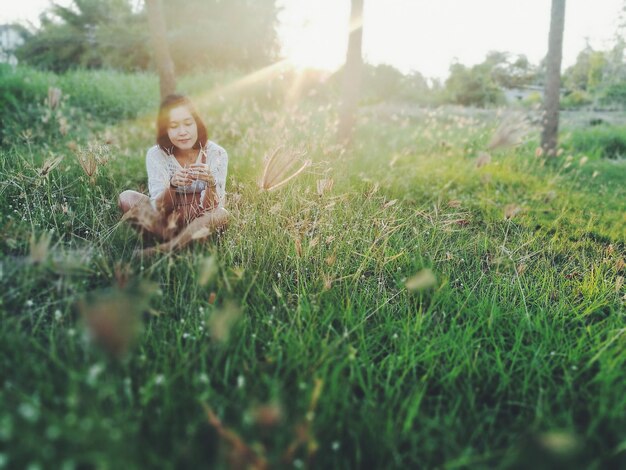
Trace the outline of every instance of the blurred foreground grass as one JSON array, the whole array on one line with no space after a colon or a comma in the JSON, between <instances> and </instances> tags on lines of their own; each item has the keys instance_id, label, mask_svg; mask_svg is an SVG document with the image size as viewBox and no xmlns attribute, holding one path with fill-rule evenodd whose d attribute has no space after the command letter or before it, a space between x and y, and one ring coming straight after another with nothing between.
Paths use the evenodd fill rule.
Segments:
<instances>
[{"instance_id":1,"label":"blurred foreground grass","mask_svg":"<svg viewBox=\"0 0 626 470\"><path fill-rule=\"evenodd\" d=\"M535 156L536 134L519 148L497 150L477 165L501 116L484 119L433 108L419 116L363 110L354 146L348 150L334 144L335 108L311 99L283 108L227 93L203 94L200 85L190 85L212 138L229 151L228 206L233 218L226 234L178 253L148 260L130 258L140 239L120 221L115 196L124 189L146 189L144 154L153 141L153 116L138 110L132 120L71 120L83 110L69 103L60 108L70 127L63 133L22 129L0 153L1 264L0 343L3 382L0 387L0 468L172 468L235 464L335 467L506 467L617 467L626 465L625 210L625 162L604 160L572 151L550 161ZM257 185L265 154L279 144L307 148L314 163L307 173L275 193L260 192ZM111 151L93 179L84 175L73 154L85 141L109 142ZM93 346L88 331L103 317L108 329L99 339L105 346L127 341L130 352L114 348L112 356ZM140 330L137 340L115 335L115 328ZM42 176L44 161L63 156L58 166ZM416 290L404 288L408 278Z\"/></svg>"}]
</instances>

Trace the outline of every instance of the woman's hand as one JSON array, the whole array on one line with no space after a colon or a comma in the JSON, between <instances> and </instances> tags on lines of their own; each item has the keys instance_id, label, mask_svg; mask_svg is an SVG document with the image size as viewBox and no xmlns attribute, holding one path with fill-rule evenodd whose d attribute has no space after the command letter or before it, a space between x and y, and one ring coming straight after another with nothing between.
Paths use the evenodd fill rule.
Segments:
<instances>
[{"instance_id":1,"label":"woman's hand","mask_svg":"<svg viewBox=\"0 0 626 470\"><path fill-rule=\"evenodd\" d=\"M183 187L192 184L193 179L190 175L188 168L182 168L184 169L177 170L174 174L170 180L170 184L175 187Z\"/></svg>"},{"instance_id":2,"label":"woman's hand","mask_svg":"<svg viewBox=\"0 0 626 470\"><path fill-rule=\"evenodd\" d=\"M203 181L210 187L215 187L216 183L215 179L211 173L209 169L208 165L200 163L195 163L190 166L190 171L193 178L198 180Z\"/></svg>"}]
</instances>

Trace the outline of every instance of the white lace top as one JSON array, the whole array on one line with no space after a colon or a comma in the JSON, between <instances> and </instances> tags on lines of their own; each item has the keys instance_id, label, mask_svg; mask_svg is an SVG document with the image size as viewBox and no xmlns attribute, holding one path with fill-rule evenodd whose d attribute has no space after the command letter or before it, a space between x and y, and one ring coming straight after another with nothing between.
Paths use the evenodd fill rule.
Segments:
<instances>
[{"instance_id":1,"label":"white lace top","mask_svg":"<svg viewBox=\"0 0 626 470\"><path fill-rule=\"evenodd\" d=\"M180 164L173 155L169 154L164 151L156 144L155 146L149 149L146 156L146 165L148 177L148 187L152 204L154 205L156 199L165 189L169 187L170 180L176 171L182 168ZM227 172L228 158L227 152L221 147L212 141L208 141L205 147L198 152L196 163L201 163L205 157L211 173L215 179L216 183L216 191L219 198L219 207L224 207L225 201L225 188ZM206 183L198 180L187 186L177 188L177 192L189 193L190 192L202 192L206 187Z\"/></svg>"}]
</instances>

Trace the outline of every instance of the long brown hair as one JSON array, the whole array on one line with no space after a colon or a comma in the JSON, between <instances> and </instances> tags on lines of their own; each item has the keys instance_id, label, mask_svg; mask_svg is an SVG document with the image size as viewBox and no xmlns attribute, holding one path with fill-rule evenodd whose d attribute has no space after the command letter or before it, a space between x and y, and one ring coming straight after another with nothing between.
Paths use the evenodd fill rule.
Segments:
<instances>
[{"instance_id":1,"label":"long brown hair","mask_svg":"<svg viewBox=\"0 0 626 470\"><path fill-rule=\"evenodd\" d=\"M157 118L157 136L156 141L162 150L168 153L174 153L174 146L168 135L168 130L170 115L170 110L179 106L186 106L195 120L197 127L198 137L193 146L194 149L204 148L208 140L206 126L197 113L195 108L189 98L183 95L175 94L169 95L161 102Z\"/></svg>"}]
</instances>

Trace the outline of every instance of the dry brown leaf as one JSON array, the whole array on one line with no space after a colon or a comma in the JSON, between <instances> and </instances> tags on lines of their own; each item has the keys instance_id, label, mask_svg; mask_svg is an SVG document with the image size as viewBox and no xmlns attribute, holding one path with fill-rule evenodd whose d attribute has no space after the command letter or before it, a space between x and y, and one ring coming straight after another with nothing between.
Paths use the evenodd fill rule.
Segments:
<instances>
[{"instance_id":1,"label":"dry brown leaf","mask_svg":"<svg viewBox=\"0 0 626 470\"><path fill-rule=\"evenodd\" d=\"M28 262L34 264L38 264L43 262L48 256L51 237L51 233L43 233L37 238L33 233L30 238L29 247L29 251Z\"/></svg>"},{"instance_id":2,"label":"dry brown leaf","mask_svg":"<svg viewBox=\"0 0 626 470\"><path fill-rule=\"evenodd\" d=\"M77 305L90 338L112 356L119 357L124 356L135 342L142 328L141 314L148 309L148 301L150 294L157 290L155 285L148 283L141 283L130 289L116 289L91 293L84 299L79 301Z\"/></svg>"},{"instance_id":3,"label":"dry brown leaf","mask_svg":"<svg viewBox=\"0 0 626 470\"><path fill-rule=\"evenodd\" d=\"M423 269L417 273L410 278L405 282L405 287L410 291L419 291L427 289L435 286L437 281L435 276L432 270L428 269Z\"/></svg>"},{"instance_id":4,"label":"dry brown leaf","mask_svg":"<svg viewBox=\"0 0 626 470\"><path fill-rule=\"evenodd\" d=\"M332 254L325 258L325 262L328 266L332 266L334 265L336 260L336 255L334 254Z\"/></svg>"},{"instance_id":5,"label":"dry brown leaf","mask_svg":"<svg viewBox=\"0 0 626 470\"><path fill-rule=\"evenodd\" d=\"M251 411L252 418L255 424L260 427L266 429L275 427L283 421L283 410L281 406L278 402L269 403L254 407Z\"/></svg>"},{"instance_id":6,"label":"dry brown leaf","mask_svg":"<svg viewBox=\"0 0 626 470\"><path fill-rule=\"evenodd\" d=\"M571 455L581 448L581 444L576 436L570 433L559 431L551 431L542 433L539 437L539 442L543 448L552 454L560 456Z\"/></svg>"},{"instance_id":7,"label":"dry brown leaf","mask_svg":"<svg viewBox=\"0 0 626 470\"><path fill-rule=\"evenodd\" d=\"M504 209L504 218L508 220L513 218L520 213L522 209L518 205L514 204L508 204Z\"/></svg>"},{"instance_id":8,"label":"dry brown leaf","mask_svg":"<svg viewBox=\"0 0 626 470\"><path fill-rule=\"evenodd\" d=\"M215 277L218 272L218 265L215 256L204 257L204 258L200 260L199 265L199 272L198 283L200 286L204 286Z\"/></svg>"},{"instance_id":9,"label":"dry brown leaf","mask_svg":"<svg viewBox=\"0 0 626 470\"><path fill-rule=\"evenodd\" d=\"M211 313L208 322L209 330L213 339L218 342L223 343L227 341L230 335L231 330L242 315L241 309L233 302L229 300L222 308Z\"/></svg>"}]
</instances>

